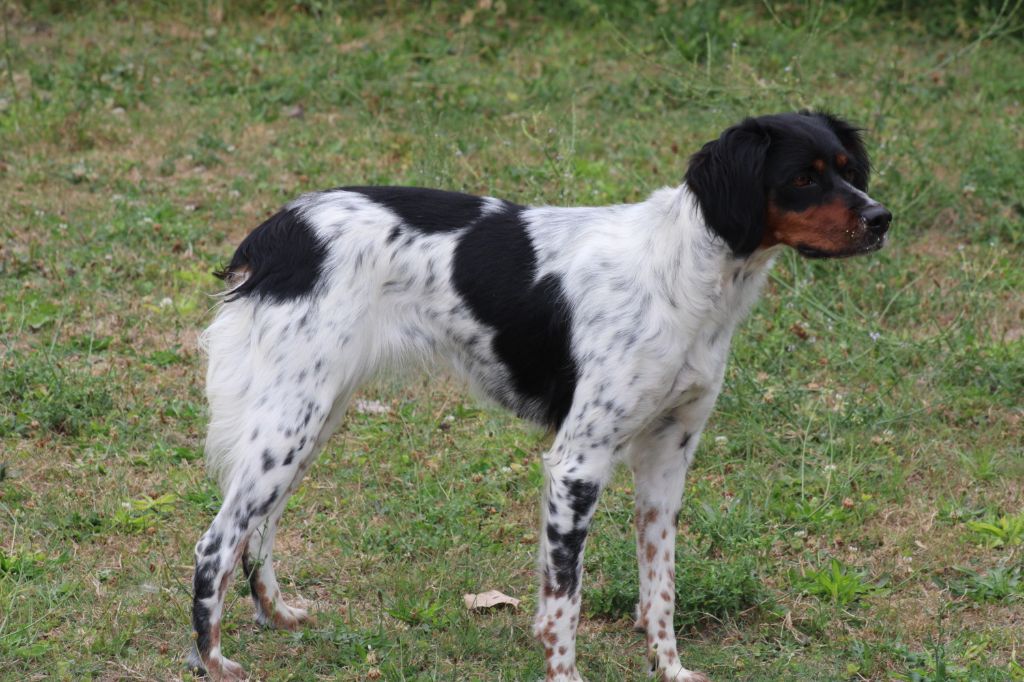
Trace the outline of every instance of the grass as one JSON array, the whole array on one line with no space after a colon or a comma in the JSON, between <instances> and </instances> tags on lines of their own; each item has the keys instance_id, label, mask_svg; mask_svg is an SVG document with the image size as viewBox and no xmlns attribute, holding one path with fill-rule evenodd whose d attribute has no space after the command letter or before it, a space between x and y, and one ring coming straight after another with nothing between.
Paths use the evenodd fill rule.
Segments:
<instances>
[{"instance_id":1,"label":"grass","mask_svg":"<svg viewBox=\"0 0 1024 682\"><path fill-rule=\"evenodd\" d=\"M203 360L195 348L218 284L209 275L262 217L302 191L348 183L422 184L553 204L625 203L682 178L687 155L744 115L809 107L829 108L864 125L876 166L872 189L896 214L891 245L878 255L839 264L781 258L764 297L736 339L724 390L690 476L678 555L682 659L717 680L1023 680L1020 517L1024 504L1024 128L1024 14L1020 3L726 3L488 3L442 5L301 2L0 3L0 368L0 679L173 679L185 675L192 547L219 505L201 461ZM311 603L317 621L296 634L264 631L254 625L243 580L229 594L224 649L261 679L533 680L543 660L529 633L543 435L477 402L443 374L423 374L404 382L382 380L360 395L388 409L353 413L289 505L277 543L284 593ZM644 642L629 628L635 593L630 479L620 474L602 497L587 555L580 665L590 680L645 679ZM495 588L524 600L519 610L467 613L460 595Z\"/></svg>"}]
</instances>

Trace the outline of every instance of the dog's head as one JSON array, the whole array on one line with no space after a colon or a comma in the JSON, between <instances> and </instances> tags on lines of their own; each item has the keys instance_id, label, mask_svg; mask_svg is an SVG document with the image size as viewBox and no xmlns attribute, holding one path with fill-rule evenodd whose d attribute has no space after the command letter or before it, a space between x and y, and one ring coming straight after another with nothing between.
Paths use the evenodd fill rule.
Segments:
<instances>
[{"instance_id":1,"label":"dog's head","mask_svg":"<svg viewBox=\"0 0 1024 682\"><path fill-rule=\"evenodd\" d=\"M709 228L724 240L737 255L747 255L759 248L787 244L809 258L844 257L881 249L892 217L886 208L866 194L871 165L857 127L826 113L801 112L749 118L725 131L717 140L708 143L691 158L685 179Z\"/></svg>"}]
</instances>

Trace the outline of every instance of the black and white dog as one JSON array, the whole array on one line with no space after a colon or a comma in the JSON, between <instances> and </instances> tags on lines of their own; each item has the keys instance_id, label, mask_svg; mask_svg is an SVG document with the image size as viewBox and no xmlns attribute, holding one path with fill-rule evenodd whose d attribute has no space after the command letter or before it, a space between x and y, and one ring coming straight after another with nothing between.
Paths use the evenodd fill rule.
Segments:
<instances>
[{"instance_id":1,"label":"black and white dog","mask_svg":"<svg viewBox=\"0 0 1024 682\"><path fill-rule=\"evenodd\" d=\"M221 655L220 630L225 593L238 562L244 566L261 623L295 629L308 614L283 602L272 564L274 534L286 502L342 418L353 392L380 368L418 357L445 357L486 396L557 433L543 460L546 477L539 557L540 594L534 629L546 650L546 681L581 680L575 658L583 549L595 504L616 463L627 462L635 476L637 551L640 580L637 626L645 631L653 670L664 680L693 682L707 678L682 666L673 629L675 533L686 473L722 383L732 333L756 298L777 253L786 244L809 258L846 257L882 247L892 214L866 194L870 166L858 129L829 114L805 112L746 119L706 145L691 158L683 186L658 190L639 204L592 208L525 207L499 199L426 189L387 187L349 187L304 195L252 231L221 275L230 287L204 339L209 355L207 390L211 413L206 449L209 467L219 475L224 504L195 549L192 666L223 679L244 679L243 668Z\"/></svg>"}]
</instances>

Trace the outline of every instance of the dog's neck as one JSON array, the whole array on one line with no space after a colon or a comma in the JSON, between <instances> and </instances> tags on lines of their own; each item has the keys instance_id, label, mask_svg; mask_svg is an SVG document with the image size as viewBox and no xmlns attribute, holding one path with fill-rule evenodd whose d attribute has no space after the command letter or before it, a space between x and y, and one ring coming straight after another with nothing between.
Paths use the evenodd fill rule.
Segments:
<instances>
[{"instance_id":1,"label":"dog's neck","mask_svg":"<svg viewBox=\"0 0 1024 682\"><path fill-rule=\"evenodd\" d=\"M684 184L675 188L665 188L655 192L637 208L644 210L655 227L650 231L644 247L663 287L663 292L668 300L676 304L684 316L712 317L722 326L731 329L744 318L758 297L772 265L781 249L777 247L757 249L750 255L737 257L728 245L707 226L693 196Z\"/></svg>"}]
</instances>

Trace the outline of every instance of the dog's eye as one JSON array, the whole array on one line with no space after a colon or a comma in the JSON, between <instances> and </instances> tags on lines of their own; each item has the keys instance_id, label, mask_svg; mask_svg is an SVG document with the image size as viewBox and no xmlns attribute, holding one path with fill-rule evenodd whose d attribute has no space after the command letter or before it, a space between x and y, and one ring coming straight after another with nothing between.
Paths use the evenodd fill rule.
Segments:
<instances>
[{"instance_id":1,"label":"dog's eye","mask_svg":"<svg viewBox=\"0 0 1024 682\"><path fill-rule=\"evenodd\" d=\"M804 175L795 177L792 183L794 187L801 188L810 186L814 184L813 180L810 176Z\"/></svg>"}]
</instances>

